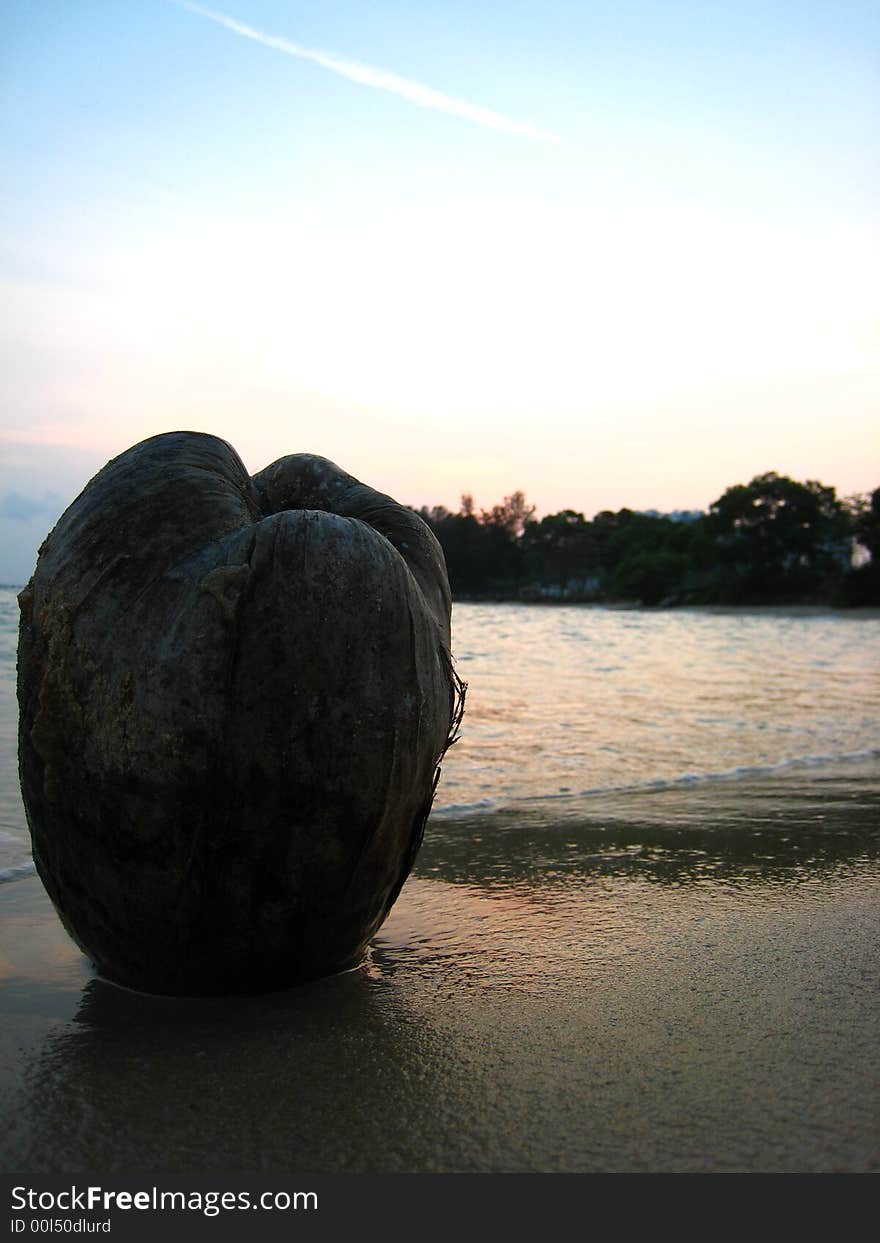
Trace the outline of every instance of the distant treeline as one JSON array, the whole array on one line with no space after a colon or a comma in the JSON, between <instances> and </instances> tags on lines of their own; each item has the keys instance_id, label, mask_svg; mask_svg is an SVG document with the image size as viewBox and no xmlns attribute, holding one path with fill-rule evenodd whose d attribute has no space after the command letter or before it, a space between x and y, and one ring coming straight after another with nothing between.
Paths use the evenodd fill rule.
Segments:
<instances>
[{"instance_id":1,"label":"distant treeline","mask_svg":"<svg viewBox=\"0 0 880 1243\"><path fill-rule=\"evenodd\" d=\"M471 496L463 496L458 513L441 506L416 510L437 535L446 556L453 596L458 599L513 599L537 601L633 601L647 605L674 604L829 603L845 606L880 604L880 490L839 500L834 489L812 480L804 483L770 472L729 488L706 512L663 515L626 509L599 512L592 520L570 509L535 520L535 509L518 490L490 510L476 510Z\"/></svg>"}]
</instances>

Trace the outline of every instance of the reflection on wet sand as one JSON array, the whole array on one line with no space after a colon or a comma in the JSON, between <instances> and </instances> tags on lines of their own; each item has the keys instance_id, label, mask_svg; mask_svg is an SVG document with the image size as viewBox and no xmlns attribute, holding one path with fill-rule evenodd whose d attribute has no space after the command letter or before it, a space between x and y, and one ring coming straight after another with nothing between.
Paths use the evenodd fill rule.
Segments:
<instances>
[{"instance_id":1,"label":"reflection on wet sand","mask_svg":"<svg viewBox=\"0 0 880 1243\"><path fill-rule=\"evenodd\" d=\"M252 1171L299 1172L443 1170L860 1170L878 1168L876 1052L880 1021L876 1006L878 849L873 799L825 798L820 825L808 789L791 795L788 827L761 822L759 792L716 801L715 826L649 815L537 826L514 818L490 831L488 824L440 825L430 834L417 869L361 969L295 990L252 998L171 999L128 993L95 978L60 928L36 879L18 882L2 895L8 920L1 989L7 1025L0 1096L10 1124L0 1142L6 1168L34 1171Z\"/></svg>"},{"instance_id":2,"label":"reflection on wet sand","mask_svg":"<svg viewBox=\"0 0 880 1243\"><path fill-rule=\"evenodd\" d=\"M727 883L816 882L880 855L880 782L872 766L863 770L852 767L792 779L718 783L691 790L660 789L590 798L587 810L582 799L556 799L549 809L545 800L493 815L475 815L459 823L432 822L419 858L417 874L493 890L515 886L539 900L544 887L586 877L639 876L650 882L685 885L722 879Z\"/></svg>"}]
</instances>

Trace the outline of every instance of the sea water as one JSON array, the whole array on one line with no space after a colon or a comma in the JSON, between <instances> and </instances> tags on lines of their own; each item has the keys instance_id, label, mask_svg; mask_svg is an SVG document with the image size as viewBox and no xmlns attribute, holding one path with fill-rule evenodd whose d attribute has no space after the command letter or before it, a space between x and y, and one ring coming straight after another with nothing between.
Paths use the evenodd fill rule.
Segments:
<instances>
[{"instance_id":1,"label":"sea water","mask_svg":"<svg viewBox=\"0 0 880 1243\"><path fill-rule=\"evenodd\" d=\"M0 1165L37 1172L150 1169L282 1172L877 1171L879 1009L876 1004L880 855L880 620L863 614L615 610L583 607L459 605L453 622L459 674L470 683L462 736L445 758L438 797L414 871L358 969L299 988L255 997L166 998L137 994L105 983L65 935L32 868L15 764L15 592L0 595L0 718L4 883L0 888Z\"/></svg>"},{"instance_id":2,"label":"sea water","mask_svg":"<svg viewBox=\"0 0 880 1243\"><path fill-rule=\"evenodd\" d=\"M469 684L464 730L446 763L434 814L441 818L529 808L553 818L561 811L584 812L605 795L672 787L696 787L721 780L749 780L791 770L829 767L880 759L880 616L815 609L763 610L618 610L604 607L460 604L454 611L454 645L459 673Z\"/></svg>"},{"instance_id":3,"label":"sea water","mask_svg":"<svg viewBox=\"0 0 880 1243\"><path fill-rule=\"evenodd\" d=\"M765 780L781 774L834 774L839 782L880 765L880 615L816 610L620 610L602 607L463 603L454 608L453 643L458 673L469 684L461 736L446 756L428 833L527 822L534 828L605 817L610 805L649 810L653 792L677 791L676 816L705 807L722 785L744 801ZM17 587L0 587L0 876L8 880L31 871L29 839L17 772L16 656L18 624Z\"/></svg>"}]
</instances>

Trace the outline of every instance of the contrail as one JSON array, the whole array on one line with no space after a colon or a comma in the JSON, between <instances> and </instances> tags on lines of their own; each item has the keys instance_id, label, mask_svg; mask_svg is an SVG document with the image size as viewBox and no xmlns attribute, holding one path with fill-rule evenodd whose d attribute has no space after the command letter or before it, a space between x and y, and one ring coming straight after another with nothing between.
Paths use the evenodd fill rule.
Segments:
<instances>
[{"instance_id":1,"label":"contrail","mask_svg":"<svg viewBox=\"0 0 880 1243\"><path fill-rule=\"evenodd\" d=\"M281 37L265 33L227 16L187 0L171 0L177 5L221 25L239 35L280 51L290 56L310 61L355 82L399 95L415 105L448 113L484 127L541 141L559 143L561 138L526 121L519 121L483 107L448 96L428 86L376 67L345 59L323 51L303 46Z\"/></svg>"}]
</instances>

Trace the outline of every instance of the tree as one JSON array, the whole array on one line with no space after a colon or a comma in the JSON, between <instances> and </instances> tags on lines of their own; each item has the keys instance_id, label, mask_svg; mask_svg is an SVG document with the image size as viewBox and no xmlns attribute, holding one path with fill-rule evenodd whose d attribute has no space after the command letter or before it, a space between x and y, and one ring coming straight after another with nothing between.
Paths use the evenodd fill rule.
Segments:
<instances>
[{"instance_id":1,"label":"tree","mask_svg":"<svg viewBox=\"0 0 880 1243\"><path fill-rule=\"evenodd\" d=\"M439 506L418 511L433 528L445 551L452 590L457 596L517 597L526 586L530 595L564 598L629 598L652 604L664 601L728 602L835 599L840 603L872 603L880 594L880 489L840 502L833 489L813 480L802 483L772 471L727 489L704 516L689 511L683 520L654 511L602 510L591 521L570 508L537 519L523 491L516 491L491 508L477 511L471 494L463 494L457 514ZM856 570L850 567L854 539L866 549L871 563Z\"/></svg>"},{"instance_id":2,"label":"tree","mask_svg":"<svg viewBox=\"0 0 880 1243\"><path fill-rule=\"evenodd\" d=\"M847 498L844 504L849 520L852 537L867 555L868 560L850 568L840 583L834 597L834 602L840 605L853 607L880 604L880 487L869 494L862 494Z\"/></svg>"},{"instance_id":3,"label":"tree","mask_svg":"<svg viewBox=\"0 0 880 1243\"><path fill-rule=\"evenodd\" d=\"M526 568L529 579L539 582L543 586L553 586L564 596L572 583L577 584L575 591L582 594L587 592L587 584L595 576L596 554L592 525L582 513L567 509L551 515L547 515L538 522L533 519L526 523L522 538Z\"/></svg>"},{"instance_id":4,"label":"tree","mask_svg":"<svg viewBox=\"0 0 880 1243\"><path fill-rule=\"evenodd\" d=\"M472 495L462 494L459 513L453 514L441 506L417 511L432 529L443 547L451 588L455 595L509 594L516 591L521 578L522 566L521 536L525 525L533 516L536 509L528 504L522 491L517 491L490 510L483 510L477 517Z\"/></svg>"},{"instance_id":5,"label":"tree","mask_svg":"<svg viewBox=\"0 0 880 1243\"><path fill-rule=\"evenodd\" d=\"M811 596L844 571L849 561L850 537L847 516L833 489L814 481L800 483L773 471L754 477L748 485L734 485L710 506L709 524L725 574L722 593L734 599L795 599Z\"/></svg>"},{"instance_id":6,"label":"tree","mask_svg":"<svg viewBox=\"0 0 880 1243\"><path fill-rule=\"evenodd\" d=\"M871 494L863 493L849 498L843 503L850 518L853 536L868 553L873 563L880 564L880 488L876 488Z\"/></svg>"},{"instance_id":7,"label":"tree","mask_svg":"<svg viewBox=\"0 0 880 1243\"><path fill-rule=\"evenodd\" d=\"M635 598L645 605L655 605L670 597L675 598L681 589L689 564L685 554L663 547L653 549L641 549L630 554L618 567L614 577L614 594L624 598Z\"/></svg>"},{"instance_id":8,"label":"tree","mask_svg":"<svg viewBox=\"0 0 880 1243\"><path fill-rule=\"evenodd\" d=\"M501 529L512 539L518 539L523 533L526 523L532 520L536 511L535 506L527 503L524 492L518 490L505 498L501 504L493 506L490 511L482 510L481 521L484 525Z\"/></svg>"}]
</instances>

